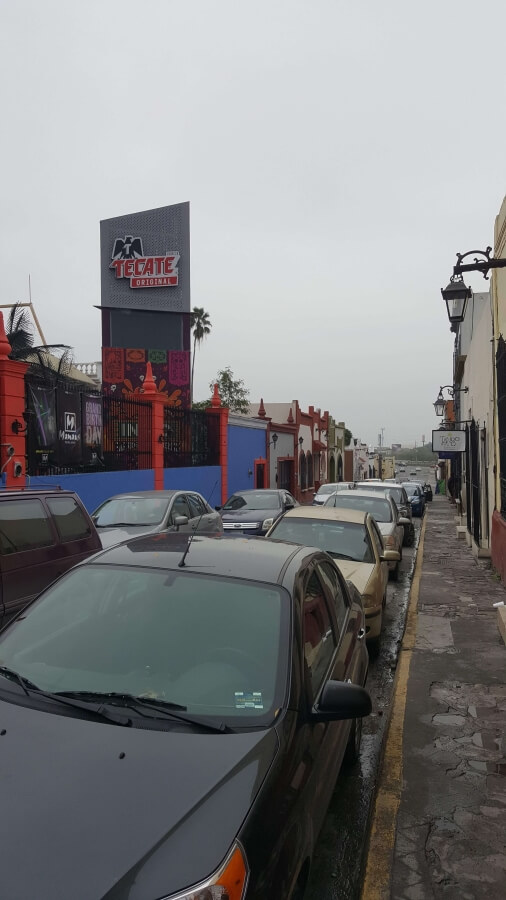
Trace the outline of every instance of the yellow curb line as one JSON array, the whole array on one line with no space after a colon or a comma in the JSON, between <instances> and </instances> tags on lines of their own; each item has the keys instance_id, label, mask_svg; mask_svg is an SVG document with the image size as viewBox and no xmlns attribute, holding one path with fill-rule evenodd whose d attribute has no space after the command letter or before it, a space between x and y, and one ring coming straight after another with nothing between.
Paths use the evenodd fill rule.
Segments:
<instances>
[{"instance_id":1,"label":"yellow curb line","mask_svg":"<svg viewBox=\"0 0 506 900\"><path fill-rule=\"evenodd\" d=\"M425 517L422 526L410 596L404 635L400 651L393 692L391 716L385 744L385 751L380 773L369 841L366 869L361 900L390 900L390 880L395 840L397 814L401 798L402 784L403 733L408 680L412 651L415 645L417 622L417 610L423 557L424 539L427 518Z\"/></svg>"}]
</instances>

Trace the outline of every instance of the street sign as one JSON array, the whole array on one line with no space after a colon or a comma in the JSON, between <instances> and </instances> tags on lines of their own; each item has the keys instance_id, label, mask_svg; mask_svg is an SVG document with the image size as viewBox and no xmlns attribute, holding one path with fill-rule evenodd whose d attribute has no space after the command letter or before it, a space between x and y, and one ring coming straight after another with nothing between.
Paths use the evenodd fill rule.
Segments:
<instances>
[{"instance_id":1,"label":"street sign","mask_svg":"<svg viewBox=\"0 0 506 900\"><path fill-rule=\"evenodd\" d=\"M432 450L435 452L444 452L461 453L466 451L466 432L463 430L432 430Z\"/></svg>"}]
</instances>

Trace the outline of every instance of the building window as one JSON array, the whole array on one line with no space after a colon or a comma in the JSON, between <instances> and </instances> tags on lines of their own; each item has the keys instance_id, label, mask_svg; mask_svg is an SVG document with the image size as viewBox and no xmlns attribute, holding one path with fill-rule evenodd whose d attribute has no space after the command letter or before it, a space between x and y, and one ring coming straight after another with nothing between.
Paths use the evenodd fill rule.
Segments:
<instances>
[{"instance_id":1,"label":"building window","mask_svg":"<svg viewBox=\"0 0 506 900\"><path fill-rule=\"evenodd\" d=\"M305 454L301 450L299 460L299 478L300 490L302 491L306 490L307 485L306 472L306 459Z\"/></svg>"},{"instance_id":2,"label":"building window","mask_svg":"<svg viewBox=\"0 0 506 900\"><path fill-rule=\"evenodd\" d=\"M308 489L314 485L314 480L313 463L312 454L308 450L306 458L307 483Z\"/></svg>"}]
</instances>

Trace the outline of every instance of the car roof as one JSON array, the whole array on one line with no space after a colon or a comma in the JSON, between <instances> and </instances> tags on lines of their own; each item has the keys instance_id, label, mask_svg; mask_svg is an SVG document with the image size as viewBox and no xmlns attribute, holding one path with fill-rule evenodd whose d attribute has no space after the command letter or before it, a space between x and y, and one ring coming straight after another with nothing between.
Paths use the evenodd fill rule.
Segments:
<instances>
[{"instance_id":1,"label":"car roof","mask_svg":"<svg viewBox=\"0 0 506 900\"><path fill-rule=\"evenodd\" d=\"M281 581L287 564L300 553L302 560L308 549L285 541L270 541L260 537L200 536L193 537L184 561L184 569L194 572L273 583ZM189 535L180 532L152 534L136 538L112 547L93 557L88 564L146 567L156 569L178 569L189 542ZM317 547L313 552L325 556Z\"/></svg>"},{"instance_id":2,"label":"car roof","mask_svg":"<svg viewBox=\"0 0 506 900\"><path fill-rule=\"evenodd\" d=\"M376 490L357 489L352 492L350 492L350 495L346 495L347 500L349 496L354 497L358 496L361 497L365 497L377 499L384 499L390 502L391 498L386 495L378 498L378 494Z\"/></svg>"},{"instance_id":3,"label":"car roof","mask_svg":"<svg viewBox=\"0 0 506 900\"><path fill-rule=\"evenodd\" d=\"M138 499L147 498L170 499L175 495L181 493L199 493L191 489L186 489L155 490L135 491L117 494L107 498L107 500L124 499Z\"/></svg>"},{"instance_id":4,"label":"car roof","mask_svg":"<svg viewBox=\"0 0 506 900\"><path fill-rule=\"evenodd\" d=\"M19 496L42 496L55 494L60 495L68 495L77 496L75 491L61 488L57 486L50 485L44 488L36 488L28 487L12 488L8 487L1 490L0 493L0 499L4 499Z\"/></svg>"},{"instance_id":5,"label":"car roof","mask_svg":"<svg viewBox=\"0 0 506 900\"><path fill-rule=\"evenodd\" d=\"M304 518L320 520L342 521L363 524L368 514L358 510L341 507L325 506L321 507L309 506L303 506L287 511L280 521L286 518Z\"/></svg>"},{"instance_id":6,"label":"car roof","mask_svg":"<svg viewBox=\"0 0 506 900\"><path fill-rule=\"evenodd\" d=\"M289 491L284 489L270 488L260 488L256 489L239 489L233 492L230 496L238 495L259 494L266 493L277 494L289 492Z\"/></svg>"}]
</instances>

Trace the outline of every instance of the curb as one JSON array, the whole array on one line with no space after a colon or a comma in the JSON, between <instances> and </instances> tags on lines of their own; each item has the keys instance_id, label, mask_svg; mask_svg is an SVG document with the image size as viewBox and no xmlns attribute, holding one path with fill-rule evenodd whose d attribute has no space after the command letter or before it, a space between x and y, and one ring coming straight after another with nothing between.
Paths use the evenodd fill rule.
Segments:
<instances>
[{"instance_id":1,"label":"curb","mask_svg":"<svg viewBox=\"0 0 506 900\"><path fill-rule=\"evenodd\" d=\"M416 637L417 609L419 588L423 558L423 549L427 518L427 513L424 518L410 573L411 584L402 642L400 647L387 723L384 730L378 768L378 778L368 817L368 840L366 844L362 869L365 874L360 895L361 900L388 900L390 893L390 877L395 837L395 830L402 783L402 756L403 728L410 663ZM391 757L388 768L385 763L391 750Z\"/></svg>"},{"instance_id":2,"label":"curb","mask_svg":"<svg viewBox=\"0 0 506 900\"><path fill-rule=\"evenodd\" d=\"M506 645L506 606L502 606L497 608L497 626L503 640Z\"/></svg>"}]
</instances>

